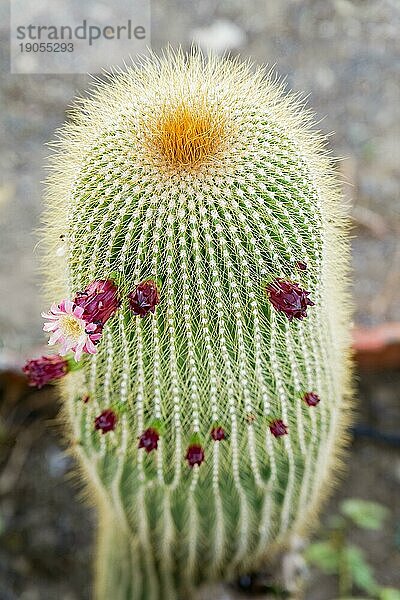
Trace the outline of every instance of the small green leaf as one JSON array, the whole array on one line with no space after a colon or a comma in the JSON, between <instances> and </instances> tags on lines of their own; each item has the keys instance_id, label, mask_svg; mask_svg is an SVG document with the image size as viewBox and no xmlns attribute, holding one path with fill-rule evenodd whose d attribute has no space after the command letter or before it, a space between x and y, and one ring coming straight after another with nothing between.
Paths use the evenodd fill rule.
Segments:
<instances>
[{"instance_id":1,"label":"small green leaf","mask_svg":"<svg viewBox=\"0 0 400 600\"><path fill-rule=\"evenodd\" d=\"M328 524L329 528L334 529L343 529L347 523L347 522L342 516L338 515L332 515L328 520Z\"/></svg>"},{"instance_id":2,"label":"small green leaf","mask_svg":"<svg viewBox=\"0 0 400 600\"><path fill-rule=\"evenodd\" d=\"M384 587L379 590L379 600L400 600L400 590L394 588Z\"/></svg>"},{"instance_id":3,"label":"small green leaf","mask_svg":"<svg viewBox=\"0 0 400 600\"><path fill-rule=\"evenodd\" d=\"M356 546L351 545L344 549L344 556L353 580L356 586L369 594L375 594L379 588L376 582L371 568L365 559L362 550Z\"/></svg>"},{"instance_id":4,"label":"small green leaf","mask_svg":"<svg viewBox=\"0 0 400 600\"><path fill-rule=\"evenodd\" d=\"M384 521L387 518L389 511L386 507L378 503L351 498L343 501L341 504L341 511L345 516L349 518L359 527L369 529L377 530L381 528Z\"/></svg>"},{"instance_id":5,"label":"small green leaf","mask_svg":"<svg viewBox=\"0 0 400 600\"><path fill-rule=\"evenodd\" d=\"M76 371L82 369L84 365L84 360L78 361L76 361L73 354L68 354L68 355L64 357L68 365L68 372Z\"/></svg>"},{"instance_id":6,"label":"small green leaf","mask_svg":"<svg viewBox=\"0 0 400 600\"><path fill-rule=\"evenodd\" d=\"M305 552L305 556L306 560L313 564L327 574L333 574L337 572L339 561L339 556L337 550L328 542L317 542L310 545Z\"/></svg>"}]
</instances>

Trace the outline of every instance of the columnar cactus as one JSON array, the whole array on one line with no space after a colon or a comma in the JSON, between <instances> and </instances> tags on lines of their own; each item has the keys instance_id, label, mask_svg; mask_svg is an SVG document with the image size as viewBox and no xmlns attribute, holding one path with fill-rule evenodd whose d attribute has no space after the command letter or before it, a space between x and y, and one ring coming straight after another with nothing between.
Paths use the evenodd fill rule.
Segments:
<instances>
[{"instance_id":1,"label":"columnar cactus","mask_svg":"<svg viewBox=\"0 0 400 600\"><path fill-rule=\"evenodd\" d=\"M89 97L80 101L69 122L60 132L48 184L44 234L49 298L56 303L45 317L52 343L62 343L63 354L71 350L81 369L69 368L62 382L67 431L98 513L97 598L131 600L188 597L199 583L256 568L290 535L309 526L330 486L332 471L343 449L349 410L347 271L348 267L347 220L322 136L310 130L311 118L294 95L287 95L271 74L238 61L169 52L112 74L106 83L100 82ZM75 362L70 354L63 367Z\"/></svg>"}]
</instances>

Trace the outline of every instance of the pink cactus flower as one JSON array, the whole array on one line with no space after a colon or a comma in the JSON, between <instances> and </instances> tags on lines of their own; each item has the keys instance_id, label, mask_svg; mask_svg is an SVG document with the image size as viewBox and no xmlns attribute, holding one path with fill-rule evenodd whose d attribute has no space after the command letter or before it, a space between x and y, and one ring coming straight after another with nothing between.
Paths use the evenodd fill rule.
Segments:
<instances>
[{"instance_id":1,"label":"pink cactus flower","mask_svg":"<svg viewBox=\"0 0 400 600\"><path fill-rule=\"evenodd\" d=\"M99 430L104 434L115 430L117 424L118 418L116 414L111 408L105 410L99 415L95 418L94 422L94 426L95 430Z\"/></svg>"},{"instance_id":2,"label":"pink cactus flower","mask_svg":"<svg viewBox=\"0 0 400 600\"><path fill-rule=\"evenodd\" d=\"M220 426L217 426L212 428L211 432L211 436L214 441L221 441L225 439L226 439L226 434L224 429Z\"/></svg>"},{"instance_id":3,"label":"pink cactus flower","mask_svg":"<svg viewBox=\"0 0 400 600\"><path fill-rule=\"evenodd\" d=\"M196 465L200 466L205 459L205 455L204 450L201 445L196 443L189 446L186 453L185 457L188 463L191 468Z\"/></svg>"},{"instance_id":4,"label":"pink cactus flower","mask_svg":"<svg viewBox=\"0 0 400 600\"><path fill-rule=\"evenodd\" d=\"M109 318L112 317L120 305L120 301L118 297L118 291L117 287L113 281L109 279L107 280L95 280L83 291L77 293L74 299L74 303L78 306L84 308L83 318L86 322L98 324L98 329L101 333L102 328Z\"/></svg>"},{"instance_id":5,"label":"pink cactus flower","mask_svg":"<svg viewBox=\"0 0 400 600\"><path fill-rule=\"evenodd\" d=\"M49 345L60 344L61 348L60 354L65 355L70 351L74 352L75 361L79 361L83 353L95 354L97 352L96 343L101 339L101 333L97 332L97 324L85 321L83 318L84 309L78 306L73 302L69 300L64 300L59 304L53 304L48 313L42 313L43 318L49 321L44 324L43 330L50 333Z\"/></svg>"},{"instance_id":6,"label":"pink cactus flower","mask_svg":"<svg viewBox=\"0 0 400 600\"><path fill-rule=\"evenodd\" d=\"M143 448L148 453L158 448L159 434L155 428L152 427L145 430L141 435L139 439L138 448Z\"/></svg>"},{"instance_id":7,"label":"pink cactus flower","mask_svg":"<svg viewBox=\"0 0 400 600\"><path fill-rule=\"evenodd\" d=\"M27 375L29 385L38 387L40 389L46 384L57 379L64 377L67 373L69 369L67 360L57 355L53 355L49 356L43 356L37 359L29 360L21 370Z\"/></svg>"},{"instance_id":8,"label":"pink cactus flower","mask_svg":"<svg viewBox=\"0 0 400 600\"><path fill-rule=\"evenodd\" d=\"M134 290L128 294L129 305L134 315L138 315L143 318L149 313L154 313L156 305L160 302L160 299L156 283L152 280L147 280L138 284Z\"/></svg>"},{"instance_id":9,"label":"pink cactus flower","mask_svg":"<svg viewBox=\"0 0 400 600\"><path fill-rule=\"evenodd\" d=\"M308 392L304 394L303 399L308 406L312 407L317 406L320 401L320 397L314 392Z\"/></svg>"},{"instance_id":10,"label":"pink cactus flower","mask_svg":"<svg viewBox=\"0 0 400 600\"><path fill-rule=\"evenodd\" d=\"M275 437L279 437L288 434L288 428L281 419L276 419L269 424L269 428L271 432Z\"/></svg>"},{"instance_id":11,"label":"pink cactus flower","mask_svg":"<svg viewBox=\"0 0 400 600\"><path fill-rule=\"evenodd\" d=\"M266 287L268 297L271 303L277 311L285 313L289 321L295 318L300 320L307 316L307 306L314 306L314 304L308 297L310 292L303 289L297 284L293 282L279 278L277 278Z\"/></svg>"}]
</instances>

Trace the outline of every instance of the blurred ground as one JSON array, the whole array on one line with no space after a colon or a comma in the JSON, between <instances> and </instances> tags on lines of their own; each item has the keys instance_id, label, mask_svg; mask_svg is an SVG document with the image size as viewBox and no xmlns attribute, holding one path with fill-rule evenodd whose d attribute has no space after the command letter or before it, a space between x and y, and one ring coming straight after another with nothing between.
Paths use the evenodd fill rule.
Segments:
<instances>
[{"instance_id":1,"label":"blurred ground","mask_svg":"<svg viewBox=\"0 0 400 600\"><path fill-rule=\"evenodd\" d=\"M220 51L227 47L260 63L275 64L279 74L285 75L289 88L309 94L309 103L316 112L321 130L336 133L330 140L333 155L347 157L340 168L355 224L353 246L354 288L357 323L368 325L400 320L400 220L399 216L400 124L400 5L397 0L254 0L244 3L237 0L191 3L184 0L174 0L168 3L153 0L152 47L156 50L168 43L188 47L193 38ZM88 599L89 562L92 517L73 499L75 486L64 481L72 466L63 451L58 432L43 425L58 412L50 392L30 393L8 380L2 410L0 462L8 461L10 451L15 460L1 478L1 516L4 534L0 558L0 600ZM66 117L65 110L75 95L83 93L89 82L86 76L8 75L8 15L6 3L0 3L1 59L0 132L3 143L0 152L0 257L0 367L17 364L40 348L44 340L41 329L40 277L37 272L38 252L35 233L39 221L47 142ZM369 438L355 441L346 483L339 494L375 499L399 511L400 449L377 444ZM359 422L394 434L399 431L399 373L363 375ZM398 557L392 540L399 515L371 543L364 540L382 583L400 586ZM333 600L327 582L316 581L306 599L310 600Z\"/></svg>"}]
</instances>

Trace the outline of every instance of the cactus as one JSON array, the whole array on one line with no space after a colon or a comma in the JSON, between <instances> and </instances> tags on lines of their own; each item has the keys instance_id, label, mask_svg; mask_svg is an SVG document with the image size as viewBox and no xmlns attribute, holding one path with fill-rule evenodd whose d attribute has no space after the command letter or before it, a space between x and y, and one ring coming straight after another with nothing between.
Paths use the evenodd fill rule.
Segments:
<instances>
[{"instance_id":1,"label":"cactus","mask_svg":"<svg viewBox=\"0 0 400 600\"><path fill-rule=\"evenodd\" d=\"M94 282L108 282L118 290L118 306L87 333L80 370L70 369L60 384L65 407L65 424L90 498L98 510L96 576L97 598L123 600L186 598L203 581L229 577L258 567L295 533L305 531L314 520L342 455L350 413L349 324L347 219L323 135L312 130L312 117L298 96L287 94L272 73L235 60L169 51L111 74L106 82L98 82L89 97L80 100L58 136L48 183L44 233L47 292L52 301L70 297L75 303L55 306L50 319L60 310L85 323L81 293Z\"/></svg>"}]
</instances>

